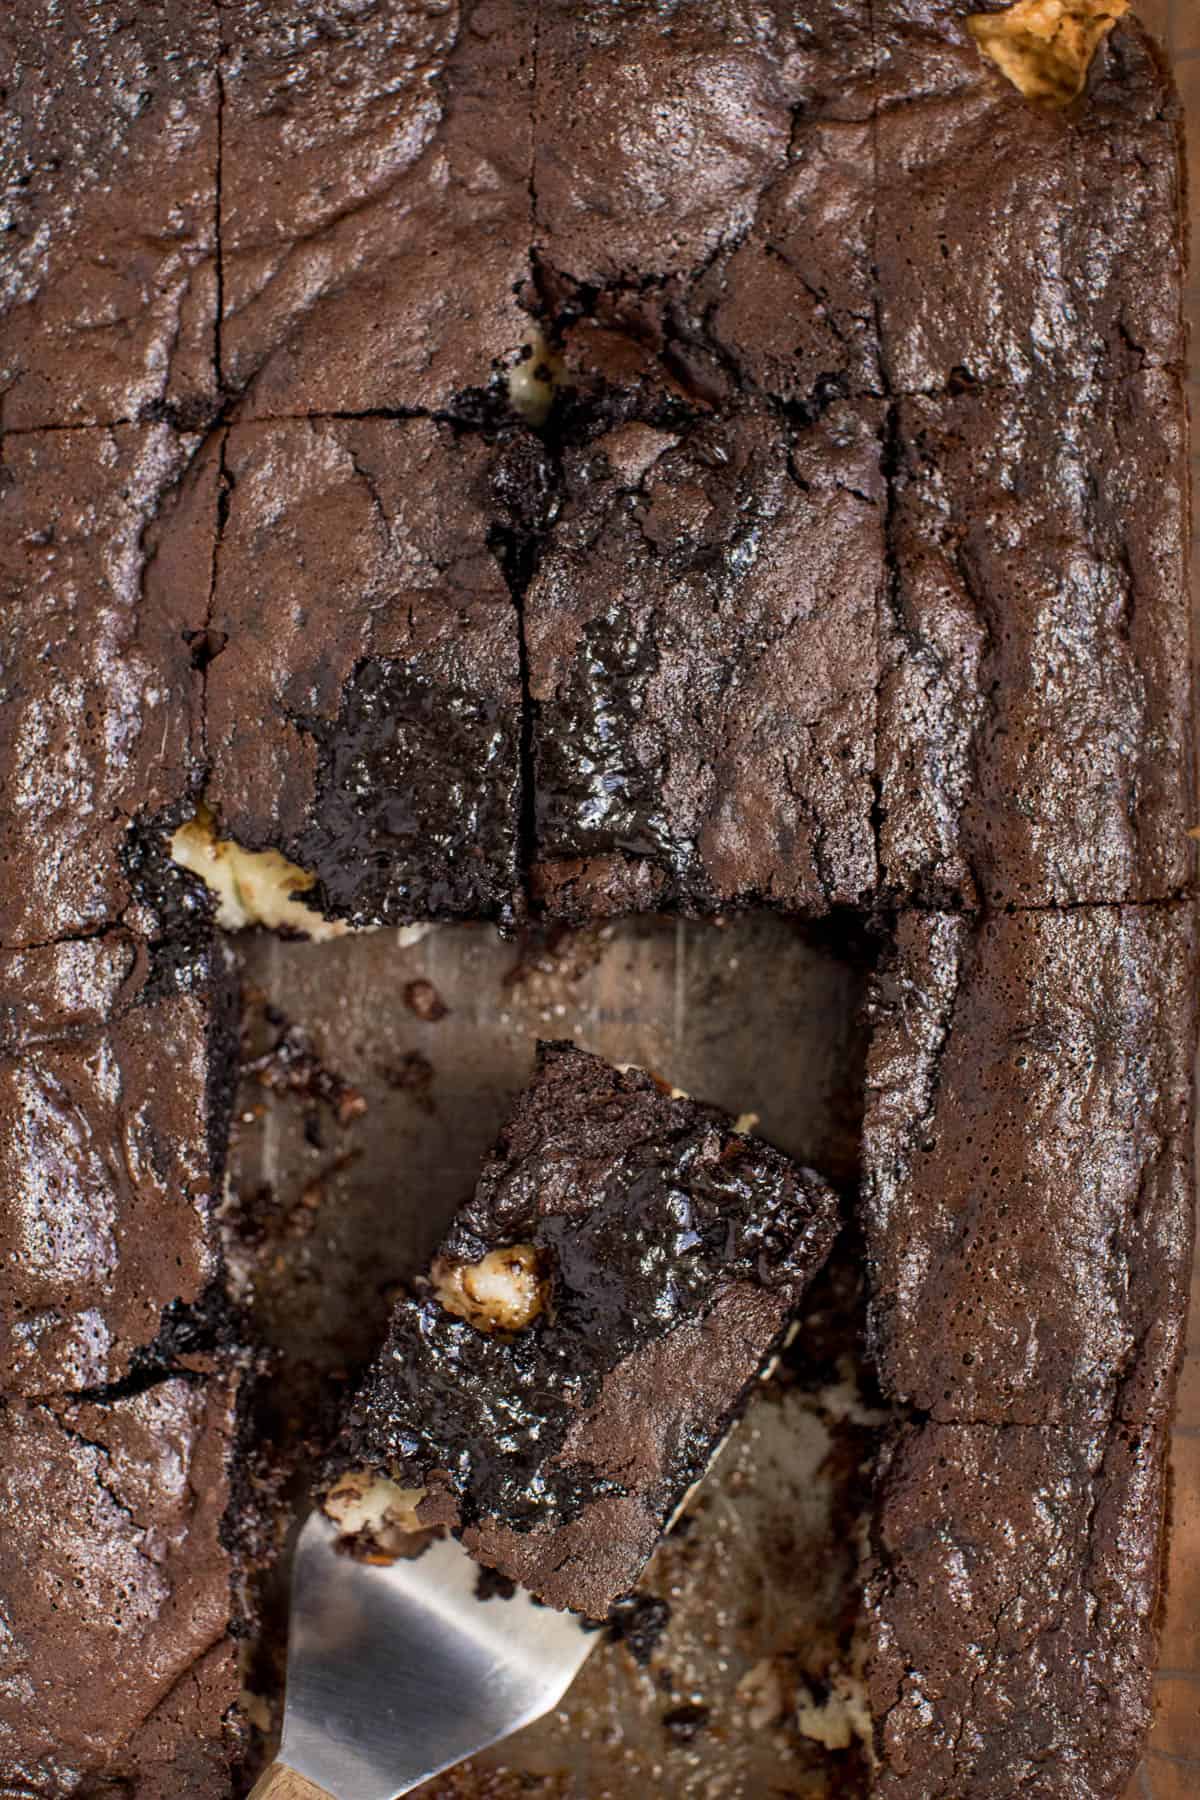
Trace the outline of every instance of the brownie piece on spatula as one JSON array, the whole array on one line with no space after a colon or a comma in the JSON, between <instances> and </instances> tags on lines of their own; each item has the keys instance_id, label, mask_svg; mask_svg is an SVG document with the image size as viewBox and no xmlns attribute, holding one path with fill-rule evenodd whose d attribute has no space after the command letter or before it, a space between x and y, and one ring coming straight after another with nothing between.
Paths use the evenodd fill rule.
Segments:
<instances>
[{"instance_id":1,"label":"brownie piece on spatula","mask_svg":"<svg viewBox=\"0 0 1200 1800\"><path fill-rule=\"evenodd\" d=\"M449 1524L481 1563L523 1584L547 1603L599 1619L633 1586L663 1532L746 1402L838 1230L837 1196L820 1176L738 1128L731 1116L670 1089L643 1070L617 1068L565 1041L540 1045L537 1068L423 1283L394 1309L387 1343L354 1402L327 1480L324 1503L354 1550L389 1557L414 1544L414 1532Z\"/></svg>"}]
</instances>

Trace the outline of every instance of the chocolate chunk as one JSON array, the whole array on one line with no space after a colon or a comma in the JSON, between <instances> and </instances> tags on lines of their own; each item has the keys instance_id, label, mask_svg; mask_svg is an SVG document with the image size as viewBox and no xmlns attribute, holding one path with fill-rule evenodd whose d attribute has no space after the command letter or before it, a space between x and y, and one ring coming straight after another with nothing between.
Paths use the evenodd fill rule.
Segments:
<instances>
[{"instance_id":1,"label":"chocolate chunk","mask_svg":"<svg viewBox=\"0 0 1200 1800\"><path fill-rule=\"evenodd\" d=\"M421 1020L428 1023L437 1022L447 1015L448 1010L437 988L431 981L422 978L407 983L404 989L404 1000L409 1009Z\"/></svg>"},{"instance_id":2,"label":"chocolate chunk","mask_svg":"<svg viewBox=\"0 0 1200 1800\"><path fill-rule=\"evenodd\" d=\"M673 1708L662 1716L663 1728L679 1742L689 1743L709 1724L710 1708L697 1704L686 1704Z\"/></svg>"},{"instance_id":3,"label":"chocolate chunk","mask_svg":"<svg viewBox=\"0 0 1200 1800\"><path fill-rule=\"evenodd\" d=\"M649 1594L631 1594L615 1601L608 1615L609 1635L612 1641L623 1643L640 1667L648 1666L669 1623L671 1606L665 1600Z\"/></svg>"},{"instance_id":4,"label":"chocolate chunk","mask_svg":"<svg viewBox=\"0 0 1200 1800\"><path fill-rule=\"evenodd\" d=\"M512 1598L516 1592L516 1584L507 1577L490 1568L481 1566L478 1571L475 1586L475 1595L478 1600L485 1601L496 1599L503 1600Z\"/></svg>"}]
</instances>

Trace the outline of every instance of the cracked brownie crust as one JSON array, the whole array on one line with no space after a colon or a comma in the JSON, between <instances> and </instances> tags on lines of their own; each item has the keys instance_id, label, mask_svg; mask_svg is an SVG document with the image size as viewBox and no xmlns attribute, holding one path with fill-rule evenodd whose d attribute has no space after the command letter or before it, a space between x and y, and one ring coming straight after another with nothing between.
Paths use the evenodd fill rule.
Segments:
<instances>
[{"instance_id":1,"label":"cracked brownie crust","mask_svg":"<svg viewBox=\"0 0 1200 1800\"><path fill-rule=\"evenodd\" d=\"M397 408L442 410L492 381L495 360L515 353L529 329L516 292L529 279L531 116L536 7L527 0L456 5L387 3L366 14L353 0L337 0L319 8L250 0L222 10L222 378L246 416L264 417Z\"/></svg>"},{"instance_id":2,"label":"cracked brownie crust","mask_svg":"<svg viewBox=\"0 0 1200 1800\"><path fill-rule=\"evenodd\" d=\"M227 837L286 853L327 915L355 926L454 916L591 920L633 910L769 904L808 917L852 913L885 930L863 1197L880 1372L906 1418L881 1473L869 1594L881 1794L1115 1796L1147 1722L1168 1416L1189 1254L1186 1074L1194 1033L1191 863L1178 107L1151 42L1128 17L1108 35L1072 108L1034 108L979 51L960 0L823 0L803 7L521 4L280 6L167 0L117 31L105 8L24 6L1 26L11 256L0 302L0 935L6 1480L33 1466L79 1488L70 1543L34 1508L5 1586L25 1703L5 1718L0 1780L35 1794L223 1793L232 1569L195 1494L157 1525L142 1508L158 1453L130 1409L180 1406L170 1427L222 1506L237 1354L211 1300L221 1276L213 1231L233 1054L226 973L203 884L170 864L169 836L206 798ZM72 1557L99 1565L125 1543L137 1594L159 1546L202 1631L154 1596L137 1600L157 1675L109 1710L112 1594L73 1589ZM508 407L504 379L536 323L560 390L538 430ZM114 1514L94 1480L105 1456L139 1493ZM56 1579L72 1587L51 1656L42 1632Z\"/></svg>"},{"instance_id":3,"label":"cracked brownie crust","mask_svg":"<svg viewBox=\"0 0 1200 1800\"><path fill-rule=\"evenodd\" d=\"M131 1792L143 1800L213 1800L228 1793L228 1738L238 1686L235 1648L227 1633L233 1561L222 1539L222 1519L232 1497L225 1463L234 1422L235 1382L215 1376L202 1382L179 1377L113 1401L13 1401L0 1414L0 1500L5 1520L0 1570L6 1609L5 1682L0 1705L0 1756L7 1790L45 1800L76 1794L97 1800Z\"/></svg>"},{"instance_id":4,"label":"cracked brownie crust","mask_svg":"<svg viewBox=\"0 0 1200 1800\"><path fill-rule=\"evenodd\" d=\"M871 892L875 874L871 746L874 742L876 633L884 566L880 407L842 403L808 428L789 428L765 411L702 419L675 432L622 423L565 456L563 509L524 601L534 731L538 871L550 911L588 918L598 866L616 891L606 910L646 878L655 903L704 912L757 901L818 914L834 904L855 905Z\"/></svg>"},{"instance_id":5,"label":"cracked brownie crust","mask_svg":"<svg viewBox=\"0 0 1200 1800\"><path fill-rule=\"evenodd\" d=\"M879 986L868 1080L863 1214L872 1289L871 1332L882 1387L912 1421L896 1428L883 1468L867 1598L872 1644L871 1683L884 1761L878 1791L889 1796L1053 1792L1071 1796L1119 1793L1149 1716L1165 1499L1162 1460L1187 1301L1194 1192L1189 1138L1195 962L1193 909L1177 906L1010 912L980 924L944 915L909 916Z\"/></svg>"}]
</instances>

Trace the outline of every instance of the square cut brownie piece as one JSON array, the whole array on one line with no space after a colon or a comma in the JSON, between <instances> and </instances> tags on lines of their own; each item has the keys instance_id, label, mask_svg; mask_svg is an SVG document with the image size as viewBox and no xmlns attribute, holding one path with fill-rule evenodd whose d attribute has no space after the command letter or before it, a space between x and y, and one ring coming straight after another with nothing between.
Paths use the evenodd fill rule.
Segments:
<instances>
[{"instance_id":1,"label":"square cut brownie piece","mask_svg":"<svg viewBox=\"0 0 1200 1800\"><path fill-rule=\"evenodd\" d=\"M309 899L321 910L352 925L403 924L422 917L507 917L513 908L516 873L521 698L517 615L488 531L502 509L489 488L493 458L483 439L425 419L314 420L233 426L222 452L230 499L216 559L212 630L218 650L207 673L209 795L225 837L250 850L276 849L317 880Z\"/></svg>"},{"instance_id":2,"label":"square cut brownie piece","mask_svg":"<svg viewBox=\"0 0 1200 1800\"><path fill-rule=\"evenodd\" d=\"M188 969L191 992L167 991L155 978L143 945L124 933L0 955L0 1322L5 1396L33 1396L102 1388L139 1372L170 1319L201 1301L220 1270L213 1212L223 1177L230 1063L236 1048L235 994L219 953L197 952Z\"/></svg>"},{"instance_id":3,"label":"square cut brownie piece","mask_svg":"<svg viewBox=\"0 0 1200 1800\"><path fill-rule=\"evenodd\" d=\"M882 1458L872 1560L867 1579L868 1678L881 1755L872 1790L878 1800L929 1800L929 1796L1061 1796L1065 1800L1100 1800L1125 1794L1153 1709L1164 1496L1161 1433L1134 1426L1107 1439L1046 1427L913 1422L897 1429Z\"/></svg>"},{"instance_id":4,"label":"square cut brownie piece","mask_svg":"<svg viewBox=\"0 0 1200 1800\"><path fill-rule=\"evenodd\" d=\"M541 9L538 45L533 169L540 259L586 287L646 285L701 271L754 230L761 200L788 167L791 151L814 119L866 119L870 116L873 54L868 11L858 0L809 0L802 10L776 0L751 8L733 0L653 0L634 9L614 9L602 0L550 0Z\"/></svg>"},{"instance_id":5,"label":"square cut brownie piece","mask_svg":"<svg viewBox=\"0 0 1200 1800\"><path fill-rule=\"evenodd\" d=\"M316 12L303 0L243 0L222 10L222 375L229 389L243 395L243 417L299 416L325 411L450 407L494 381L497 366L526 340L530 325L516 294L529 275L532 78L537 20L532 0L498 6L479 0L451 7L331 0Z\"/></svg>"},{"instance_id":6,"label":"square cut brownie piece","mask_svg":"<svg viewBox=\"0 0 1200 1800\"><path fill-rule=\"evenodd\" d=\"M880 390L871 254L874 234L873 63L869 9L858 0L808 0L802 9L777 3L747 9L739 0L660 0L616 11L602 0L554 0L540 9L534 123L535 256L541 290L588 314L630 318L663 348L693 391L752 392L805 406L827 389L846 394Z\"/></svg>"},{"instance_id":7,"label":"square cut brownie piece","mask_svg":"<svg viewBox=\"0 0 1200 1800\"><path fill-rule=\"evenodd\" d=\"M937 1421L1114 1428L1115 1419L1165 1426L1181 1344L1190 1275L1194 1164L1187 1124L1191 1102L1196 945L1193 907L1013 910L973 926L960 915L908 914L900 921L894 952L881 973L868 1069L861 1212L872 1283L871 1346L885 1394Z\"/></svg>"},{"instance_id":8,"label":"square cut brownie piece","mask_svg":"<svg viewBox=\"0 0 1200 1800\"><path fill-rule=\"evenodd\" d=\"M823 1179L765 1144L741 1134L721 1111L674 1094L644 1071L617 1069L568 1042L541 1044L536 1071L419 1293L396 1306L385 1350L370 1372L346 1424L324 1504L346 1531L373 1537L380 1520L398 1530L449 1523L478 1560L525 1585L546 1602L599 1619L633 1586L660 1536L734 1421L838 1229L837 1199Z\"/></svg>"},{"instance_id":9,"label":"square cut brownie piece","mask_svg":"<svg viewBox=\"0 0 1200 1800\"><path fill-rule=\"evenodd\" d=\"M875 0L878 100L877 265L880 349L896 393L940 393L957 378L1020 390L1031 380L1059 379L1074 393L1140 368L1183 365L1183 311L1184 243L1179 224L1183 172L1179 103L1155 43L1131 13L1117 25L1094 56L1082 103L1064 109L1031 103L983 50L971 28L971 14L1004 10L997 0Z\"/></svg>"},{"instance_id":10,"label":"square cut brownie piece","mask_svg":"<svg viewBox=\"0 0 1200 1800\"><path fill-rule=\"evenodd\" d=\"M1167 900L1186 889L1196 861L1185 830L1194 817L1190 735L1189 599L1186 582L1187 472L1185 424L1178 378L1149 366L1094 392L1031 381L1020 394L965 384L957 394L906 399L896 405L890 541L894 571L880 647L884 674L879 696L880 861L886 891L936 907L963 900L993 906Z\"/></svg>"},{"instance_id":11,"label":"square cut brownie piece","mask_svg":"<svg viewBox=\"0 0 1200 1800\"><path fill-rule=\"evenodd\" d=\"M755 902L815 914L864 901L874 887L873 779L877 677L877 616L884 580L884 518L880 404L840 402L810 426L791 427L764 409L662 429L629 419L566 456L564 510L523 605L534 719L538 853L535 886L551 915L569 918L674 905L704 913Z\"/></svg>"},{"instance_id":12,"label":"square cut brownie piece","mask_svg":"<svg viewBox=\"0 0 1200 1800\"><path fill-rule=\"evenodd\" d=\"M225 1529L236 1476L230 1465L239 1380L236 1371L209 1370L170 1378L112 1400L9 1401L0 1411L0 1589L4 1597L4 1680L0 1687L0 1792L25 1800L133 1796L138 1800L229 1800L229 1758L237 1743L238 1649L228 1628L236 1560Z\"/></svg>"},{"instance_id":13,"label":"square cut brownie piece","mask_svg":"<svg viewBox=\"0 0 1200 1800\"><path fill-rule=\"evenodd\" d=\"M6 431L164 417L185 428L202 425L217 409L216 332L219 160L218 9L208 0L155 0L155 4L115 8L77 0L23 0L0 11L0 168L3 172L4 265L0 281L0 418Z\"/></svg>"}]
</instances>

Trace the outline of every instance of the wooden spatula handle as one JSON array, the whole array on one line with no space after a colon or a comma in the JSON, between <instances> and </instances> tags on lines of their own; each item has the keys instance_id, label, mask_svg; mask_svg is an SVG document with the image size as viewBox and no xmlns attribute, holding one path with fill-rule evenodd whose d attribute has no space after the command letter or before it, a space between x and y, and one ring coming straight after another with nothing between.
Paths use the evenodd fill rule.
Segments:
<instances>
[{"instance_id":1,"label":"wooden spatula handle","mask_svg":"<svg viewBox=\"0 0 1200 1800\"><path fill-rule=\"evenodd\" d=\"M249 1800L337 1800L334 1796L285 1764L277 1762L267 1769L252 1791Z\"/></svg>"}]
</instances>

